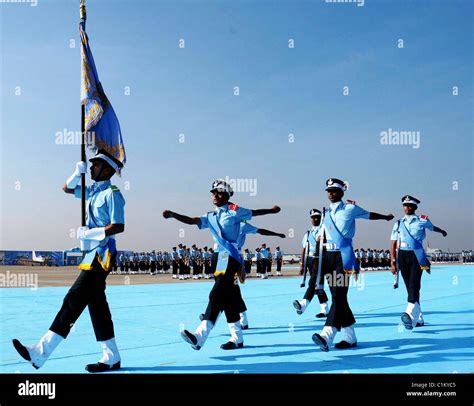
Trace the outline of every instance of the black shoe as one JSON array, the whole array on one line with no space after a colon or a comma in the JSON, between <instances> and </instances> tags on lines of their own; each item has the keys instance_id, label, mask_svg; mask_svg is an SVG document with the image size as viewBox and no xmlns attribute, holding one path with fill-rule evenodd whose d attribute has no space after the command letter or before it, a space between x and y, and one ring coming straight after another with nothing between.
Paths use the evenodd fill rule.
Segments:
<instances>
[{"instance_id":1,"label":"black shoe","mask_svg":"<svg viewBox=\"0 0 474 406\"><path fill-rule=\"evenodd\" d=\"M221 345L221 349L226 350L230 350L243 348L243 343L236 344L236 343L230 341L226 343Z\"/></svg>"},{"instance_id":2,"label":"black shoe","mask_svg":"<svg viewBox=\"0 0 474 406\"><path fill-rule=\"evenodd\" d=\"M411 318L408 313L404 312L406 313L402 313L401 318L401 320L404 326L407 330L412 330L413 328L413 323Z\"/></svg>"},{"instance_id":3,"label":"black shoe","mask_svg":"<svg viewBox=\"0 0 474 406\"><path fill-rule=\"evenodd\" d=\"M424 326L424 322L417 322L416 327L423 327Z\"/></svg>"},{"instance_id":4,"label":"black shoe","mask_svg":"<svg viewBox=\"0 0 474 406\"><path fill-rule=\"evenodd\" d=\"M326 318L327 316L327 314L320 312L322 313L318 313L317 315L314 316L317 318Z\"/></svg>"},{"instance_id":5,"label":"black shoe","mask_svg":"<svg viewBox=\"0 0 474 406\"><path fill-rule=\"evenodd\" d=\"M196 336L188 331L189 330L185 330L181 332L181 335L184 340L190 344L191 344L192 348L196 350L200 350L202 348L198 345L198 341Z\"/></svg>"},{"instance_id":6,"label":"black shoe","mask_svg":"<svg viewBox=\"0 0 474 406\"><path fill-rule=\"evenodd\" d=\"M203 321L205 316L205 314L203 313L199 315L200 322L201 321Z\"/></svg>"},{"instance_id":7,"label":"black shoe","mask_svg":"<svg viewBox=\"0 0 474 406\"><path fill-rule=\"evenodd\" d=\"M115 370L117 370L121 368L121 363L119 360L118 362L112 365L112 366L99 362L98 362L94 364L90 364L86 365L85 370L91 373L97 373L110 371Z\"/></svg>"},{"instance_id":8,"label":"black shoe","mask_svg":"<svg viewBox=\"0 0 474 406\"><path fill-rule=\"evenodd\" d=\"M249 329L249 326L247 325L242 325L241 328L242 330L246 330Z\"/></svg>"},{"instance_id":9,"label":"black shoe","mask_svg":"<svg viewBox=\"0 0 474 406\"><path fill-rule=\"evenodd\" d=\"M302 309L301 305L298 300L294 300L293 303L293 305L296 310L298 315L301 315L303 313L301 309Z\"/></svg>"},{"instance_id":10,"label":"black shoe","mask_svg":"<svg viewBox=\"0 0 474 406\"><path fill-rule=\"evenodd\" d=\"M338 342L340 343L335 344L335 348L340 349L345 349L352 348L357 346L357 342L353 343L352 344L348 342L343 340L344 341Z\"/></svg>"},{"instance_id":11,"label":"black shoe","mask_svg":"<svg viewBox=\"0 0 474 406\"><path fill-rule=\"evenodd\" d=\"M318 345L323 352L327 352L329 351L329 347L325 339L317 333L315 333L314 335L313 333L312 339L315 344Z\"/></svg>"},{"instance_id":12,"label":"black shoe","mask_svg":"<svg viewBox=\"0 0 474 406\"><path fill-rule=\"evenodd\" d=\"M29 353L26 347L21 344L19 340L13 338L12 343L14 347L21 357L27 361L31 362L31 358ZM33 362L32 365L35 369L39 369Z\"/></svg>"}]
</instances>

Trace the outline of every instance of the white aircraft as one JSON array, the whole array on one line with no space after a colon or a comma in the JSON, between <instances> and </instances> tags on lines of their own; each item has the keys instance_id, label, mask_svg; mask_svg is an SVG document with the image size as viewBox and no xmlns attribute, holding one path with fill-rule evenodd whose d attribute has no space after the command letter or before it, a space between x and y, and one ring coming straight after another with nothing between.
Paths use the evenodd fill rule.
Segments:
<instances>
[{"instance_id":1,"label":"white aircraft","mask_svg":"<svg viewBox=\"0 0 474 406\"><path fill-rule=\"evenodd\" d=\"M41 255L37 256L35 251L32 251L32 262L35 263L39 263L44 264L46 260L47 259L42 256Z\"/></svg>"}]
</instances>

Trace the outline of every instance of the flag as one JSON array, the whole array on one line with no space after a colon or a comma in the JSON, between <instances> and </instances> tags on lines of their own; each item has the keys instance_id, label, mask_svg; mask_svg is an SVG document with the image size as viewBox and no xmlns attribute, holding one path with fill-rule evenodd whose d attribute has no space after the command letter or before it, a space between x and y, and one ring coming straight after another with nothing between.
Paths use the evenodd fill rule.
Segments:
<instances>
[{"instance_id":1,"label":"flag","mask_svg":"<svg viewBox=\"0 0 474 406\"><path fill-rule=\"evenodd\" d=\"M91 50L89 44L89 40L85 30L85 18L80 21L79 27L81 42L81 103L85 109L85 120L86 144L94 153L99 149L104 149L123 164L126 162L126 155L122 136L118 119L101 85Z\"/></svg>"}]
</instances>

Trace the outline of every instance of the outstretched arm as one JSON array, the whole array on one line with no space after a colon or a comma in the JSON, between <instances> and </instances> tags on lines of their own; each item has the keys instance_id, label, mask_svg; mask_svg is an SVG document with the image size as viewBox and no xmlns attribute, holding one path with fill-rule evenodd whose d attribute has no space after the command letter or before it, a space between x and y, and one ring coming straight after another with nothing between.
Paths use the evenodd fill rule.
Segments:
<instances>
[{"instance_id":1,"label":"outstretched arm","mask_svg":"<svg viewBox=\"0 0 474 406\"><path fill-rule=\"evenodd\" d=\"M391 214L385 215L373 212L370 212L369 215L369 220L384 220L389 221L393 219L394 218L393 214Z\"/></svg>"},{"instance_id":2,"label":"outstretched arm","mask_svg":"<svg viewBox=\"0 0 474 406\"><path fill-rule=\"evenodd\" d=\"M166 219L170 218L174 218L177 220L186 224L193 225L200 225L201 221L199 217L191 217L179 214L169 210L165 210L164 212L163 210L163 217Z\"/></svg>"},{"instance_id":3,"label":"outstretched arm","mask_svg":"<svg viewBox=\"0 0 474 406\"><path fill-rule=\"evenodd\" d=\"M282 238L286 238L285 234L279 233L274 232L266 229L261 229L261 228L257 230L257 233L262 235L269 236L274 236Z\"/></svg>"},{"instance_id":4,"label":"outstretched arm","mask_svg":"<svg viewBox=\"0 0 474 406\"><path fill-rule=\"evenodd\" d=\"M260 209L252 210L252 217L259 216L270 214L275 214L281 211L281 209L280 207L275 205L270 209Z\"/></svg>"},{"instance_id":5,"label":"outstretched arm","mask_svg":"<svg viewBox=\"0 0 474 406\"><path fill-rule=\"evenodd\" d=\"M447 232L446 231L441 229L441 228L434 226L433 227L433 231L436 232L440 233L445 237L447 236Z\"/></svg>"}]
</instances>

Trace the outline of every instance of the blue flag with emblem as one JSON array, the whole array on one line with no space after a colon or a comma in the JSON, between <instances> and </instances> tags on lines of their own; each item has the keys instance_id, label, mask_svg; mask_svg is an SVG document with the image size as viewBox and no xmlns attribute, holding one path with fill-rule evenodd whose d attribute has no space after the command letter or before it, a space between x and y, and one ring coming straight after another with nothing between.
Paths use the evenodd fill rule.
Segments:
<instances>
[{"instance_id":1,"label":"blue flag with emblem","mask_svg":"<svg viewBox=\"0 0 474 406\"><path fill-rule=\"evenodd\" d=\"M104 149L123 164L126 162L126 157L124 145L119 122L117 117L101 85L91 50L89 44L89 40L85 30L85 18L81 18L79 27L81 42L81 103L85 109L85 117L86 145L95 152L99 149Z\"/></svg>"}]
</instances>

